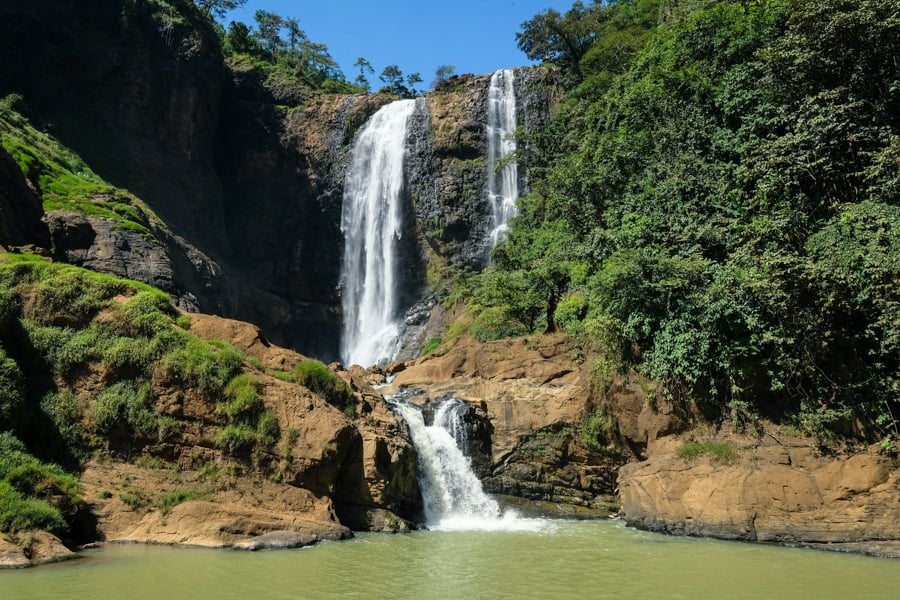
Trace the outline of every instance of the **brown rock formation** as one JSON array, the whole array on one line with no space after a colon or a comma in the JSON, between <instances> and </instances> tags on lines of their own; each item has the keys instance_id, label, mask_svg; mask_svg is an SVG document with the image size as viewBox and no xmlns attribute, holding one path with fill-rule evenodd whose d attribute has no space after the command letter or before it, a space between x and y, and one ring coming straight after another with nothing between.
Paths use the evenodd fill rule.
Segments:
<instances>
[{"instance_id":1,"label":"brown rock formation","mask_svg":"<svg viewBox=\"0 0 900 600\"><path fill-rule=\"evenodd\" d=\"M675 438L664 438L652 446L649 460L623 466L618 479L622 510L629 524L654 531L719 538L822 545L835 543L848 544L839 548L900 556L900 464L872 449L845 456L825 457L817 454L807 440L786 440L779 444L767 435L759 440L731 436L730 441L740 449L735 464L722 464L704 455L691 461L680 458L673 453L682 442Z\"/></svg>"}]
</instances>

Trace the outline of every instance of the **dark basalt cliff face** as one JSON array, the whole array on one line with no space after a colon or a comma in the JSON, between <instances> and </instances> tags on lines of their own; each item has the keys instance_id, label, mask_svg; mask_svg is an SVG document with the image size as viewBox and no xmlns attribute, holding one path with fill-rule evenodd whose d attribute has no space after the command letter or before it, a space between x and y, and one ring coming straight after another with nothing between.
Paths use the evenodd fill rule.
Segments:
<instances>
[{"instance_id":1,"label":"dark basalt cliff face","mask_svg":"<svg viewBox=\"0 0 900 600\"><path fill-rule=\"evenodd\" d=\"M224 61L212 28L186 0L165 3L119 0L87 5L71 0L40 3L13 0L0 7L0 54L9 59L0 70L0 95L22 94L21 110L32 122L76 152L104 179L137 195L151 210L142 223L152 236L117 226L111 219L56 210L47 216L52 242L45 233L13 234L19 226L4 217L5 244L35 243L52 249L57 259L144 281L168 291L182 308L214 313L257 323L272 341L327 360L337 359L341 320L339 272L344 244L340 226L343 186L354 138L367 119L393 97L372 94L340 95L314 94L301 86L271 85L253 65ZM460 76L439 91L419 100L408 138L406 201L409 220L403 242L404 296L409 306L426 295L426 267L459 264L479 269L488 257L485 129L488 76ZM539 128L548 120L556 89L555 72L542 69L517 70L520 125ZM521 168L523 189L527 187L527 170ZM33 39L47 40L34 52Z\"/></svg>"}]
</instances>

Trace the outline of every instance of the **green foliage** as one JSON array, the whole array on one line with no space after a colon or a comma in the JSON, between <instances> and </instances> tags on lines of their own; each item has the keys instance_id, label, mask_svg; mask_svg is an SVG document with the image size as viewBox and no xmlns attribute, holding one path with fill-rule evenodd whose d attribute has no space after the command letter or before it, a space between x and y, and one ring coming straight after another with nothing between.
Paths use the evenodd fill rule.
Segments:
<instances>
[{"instance_id":1,"label":"green foliage","mask_svg":"<svg viewBox=\"0 0 900 600\"><path fill-rule=\"evenodd\" d=\"M713 462L726 465L732 464L736 461L738 456L735 448L730 444L726 442L706 441L704 442L692 442L681 446L676 449L676 456L685 460L692 460L705 455L710 457Z\"/></svg>"},{"instance_id":2,"label":"green foliage","mask_svg":"<svg viewBox=\"0 0 900 600\"><path fill-rule=\"evenodd\" d=\"M301 28L298 19L284 17L265 10L257 10L254 14L255 28L240 22L231 22L223 40L223 52L230 57L230 63L234 65L243 60L248 61L265 75L267 89L277 89L286 86L300 86L329 93L351 93L360 89L347 82L343 73L328 51L327 46L310 40Z\"/></svg>"},{"instance_id":3,"label":"green foliage","mask_svg":"<svg viewBox=\"0 0 900 600\"><path fill-rule=\"evenodd\" d=\"M6 533L29 529L62 530L68 528L62 511L69 512L79 501L79 488L76 478L55 465L44 464L28 453L24 445L9 432L0 433L0 532Z\"/></svg>"},{"instance_id":4,"label":"green foliage","mask_svg":"<svg viewBox=\"0 0 900 600\"><path fill-rule=\"evenodd\" d=\"M156 503L160 511L163 515L167 515L174 508L178 505L187 501L196 500L202 500L207 498L207 495L202 492L178 489L173 491L160 494Z\"/></svg>"},{"instance_id":5,"label":"green foliage","mask_svg":"<svg viewBox=\"0 0 900 600\"><path fill-rule=\"evenodd\" d=\"M257 437L257 433L255 429L248 425L244 424L229 424L220 430L215 439L215 443L218 448L228 454L234 454L239 451L248 449L256 443Z\"/></svg>"},{"instance_id":6,"label":"green foliage","mask_svg":"<svg viewBox=\"0 0 900 600\"><path fill-rule=\"evenodd\" d=\"M157 218L141 201L125 190L112 186L92 171L82 159L54 138L38 130L13 108L14 103L6 102L4 110L0 110L0 144L16 161L25 175L41 193L45 210L63 209L82 214L108 218L116 222L120 227L130 229L151 237L150 223Z\"/></svg>"},{"instance_id":7,"label":"green foliage","mask_svg":"<svg viewBox=\"0 0 900 600\"><path fill-rule=\"evenodd\" d=\"M900 143L900 0L743 1L703 0L679 3L640 1L574 5L565 16L548 10L524 25L518 41L529 56L550 60L561 68L569 89L548 129L526 133L534 192L525 198L508 240L494 251L494 267L479 278L474 302L503 311L530 331L563 327L664 383L664 392L753 429L757 412L796 418L804 429L824 438L837 434L891 435L892 416L900 407L898 312L900 171L896 159ZM854 421L869 431L853 430Z\"/></svg>"},{"instance_id":8,"label":"green foliage","mask_svg":"<svg viewBox=\"0 0 900 600\"><path fill-rule=\"evenodd\" d=\"M12 359L8 357L0 345L0 423L11 421L15 413L23 401L25 391L22 374L17 363Z\"/></svg>"},{"instance_id":9,"label":"green foliage","mask_svg":"<svg viewBox=\"0 0 900 600\"><path fill-rule=\"evenodd\" d=\"M440 346L442 342L442 338L440 336L436 336L428 339L425 344L421 351L420 356L430 354L437 350Z\"/></svg>"},{"instance_id":10,"label":"green foliage","mask_svg":"<svg viewBox=\"0 0 900 600\"><path fill-rule=\"evenodd\" d=\"M306 359L297 365L294 372L294 378L296 382L306 387L312 392L331 404L344 409L353 405L354 399L351 387L336 375L323 362L313 359Z\"/></svg>"},{"instance_id":11,"label":"green foliage","mask_svg":"<svg viewBox=\"0 0 900 600\"><path fill-rule=\"evenodd\" d=\"M248 422L259 413L262 408L262 403L258 395L256 378L248 374L240 374L233 377L225 387L223 393L227 401L220 405L221 411L225 413L230 422L241 421Z\"/></svg>"},{"instance_id":12,"label":"green foliage","mask_svg":"<svg viewBox=\"0 0 900 600\"><path fill-rule=\"evenodd\" d=\"M509 310L505 307L489 307L482 310L476 317L469 329L469 334L480 343L529 333L519 322L509 316Z\"/></svg>"},{"instance_id":13,"label":"green foliage","mask_svg":"<svg viewBox=\"0 0 900 600\"><path fill-rule=\"evenodd\" d=\"M614 433L616 425L613 417L601 409L596 409L586 418L580 423L577 430L579 438L587 447L596 450L602 449L610 440L610 436Z\"/></svg>"},{"instance_id":14,"label":"green foliage","mask_svg":"<svg viewBox=\"0 0 900 600\"><path fill-rule=\"evenodd\" d=\"M103 390L97 397L88 411L91 432L105 439L117 435L130 437L135 436L156 441L162 441L177 430L179 424L173 418L159 413L154 409L150 384L127 381L121 381Z\"/></svg>"},{"instance_id":15,"label":"green foliage","mask_svg":"<svg viewBox=\"0 0 900 600\"><path fill-rule=\"evenodd\" d=\"M120 500L132 510L135 511L141 510L149 506L150 500L144 492L135 488L121 492L119 495Z\"/></svg>"},{"instance_id":16,"label":"green foliage","mask_svg":"<svg viewBox=\"0 0 900 600\"><path fill-rule=\"evenodd\" d=\"M243 363L243 355L232 346L225 344L218 348L214 344L191 337L183 347L177 348L163 357L160 363L160 368L170 380L195 387L208 396L220 395L228 383L239 371Z\"/></svg>"}]
</instances>

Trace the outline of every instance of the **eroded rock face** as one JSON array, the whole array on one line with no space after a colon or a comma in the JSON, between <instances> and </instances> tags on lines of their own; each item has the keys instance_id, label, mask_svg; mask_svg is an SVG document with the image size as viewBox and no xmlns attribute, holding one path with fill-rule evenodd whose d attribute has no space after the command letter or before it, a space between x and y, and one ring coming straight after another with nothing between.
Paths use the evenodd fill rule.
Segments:
<instances>
[{"instance_id":1,"label":"eroded rock face","mask_svg":"<svg viewBox=\"0 0 900 600\"><path fill-rule=\"evenodd\" d=\"M678 534L758 541L819 544L836 542L853 543L900 540L897 524L900 520L900 464L871 450L849 456L819 457L806 441L790 441L780 444L765 436L759 440L745 440L736 463L723 466L704 456L690 461L674 456L674 450L683 443L673 438L662 439L654 448L648 460L623 466L618 481L623 512L630 524L646 529Z\"/></svg>"}]
</instances>

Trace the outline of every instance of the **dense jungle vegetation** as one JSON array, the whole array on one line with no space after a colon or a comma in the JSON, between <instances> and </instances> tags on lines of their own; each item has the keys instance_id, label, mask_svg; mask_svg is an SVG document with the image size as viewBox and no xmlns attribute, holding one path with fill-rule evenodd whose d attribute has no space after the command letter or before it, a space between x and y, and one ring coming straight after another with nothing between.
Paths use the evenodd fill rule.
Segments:
<instances>
[{"instance_id":1,"label":"dense jungle vegetation","mask_svg":"<svg viewBox=\"0 0 900 600\"><path fill-rule=\"evenodd\" d=\"M524 23L517 43L528 56L555 65L562 72L567 92L549 131L522 133L519 147L531 163L531 193L523 199L510 238L493 252L494 266L473 285L477 316L472 328L483 337L558 329L581 337L606 351L607 361L620 367L634 366L664 383L666 393L745 426L761 415L788 420L825 440L841 434L878 436L887 451L895 447L900 406L900 58L900 0L624 0L574 5L565 15L549 10Z\"/></svg>"}]
</instances>

